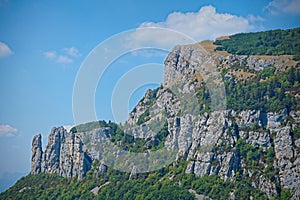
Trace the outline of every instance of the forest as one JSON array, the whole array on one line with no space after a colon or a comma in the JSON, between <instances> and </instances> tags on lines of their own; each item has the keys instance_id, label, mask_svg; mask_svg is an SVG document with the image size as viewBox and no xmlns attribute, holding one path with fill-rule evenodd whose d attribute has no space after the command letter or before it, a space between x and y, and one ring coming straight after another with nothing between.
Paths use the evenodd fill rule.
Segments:
<instances>
[{"instance_id":1,"label":"forest","mask_svg":"<svg viewBox=\"0 0 300 200\"><path fill-rule=\"evenodd\" d=\"M233 35L228 38L230 39L219 40L215 40L214 44L219 46L215 49L220 51L224 50L232 54L245 55L293 55L295 60L300 60L300 28L294 28L296 29L280 30L272 30L263 32L247 33L242 33Z\"/></svg>"},{"instance_id":2,"label":"forest","mask_svg":"<svg viewBox=\"0 0 300 200\"><path fill-rule=\"evenodd\" d=\"M250 178L246 178L238 172L233 181L224 181L217 176L211 176L205 175L202 177L196 177L192 174L186 174L184 170L186 166L186 162L182 160L175 165L171 165L160 170L153 172L138 174L131 180L129 180L129 174L111 169L104 175L99 177L94 169L97 165L97 161L93 164L93 169L89 171L85 178L79 180L75 177L71 179L66 179L54 174L47 174L29 175L21 179L11 188L0 195L0 199L78 199L99 199L116 200L123 199L150 200L154 199L161 200L172 200L176 199L189 200L195 199L194 193L189 192L190 188L199 194L202 194L214 199L228 199L232 191L235 191L235 199L249 199L251 195L255 199L267 199L266 195L257 189L252 187ZM280 196L276 199L288 199L291 193L287 190L280 190ZM252 147L244 146L243 142L239 143L239 150L242 154ZM95 195L90 191L97 186L100 186L106 183L108 184L99 190L98 195Z\"/></svg>"}]
</instances>

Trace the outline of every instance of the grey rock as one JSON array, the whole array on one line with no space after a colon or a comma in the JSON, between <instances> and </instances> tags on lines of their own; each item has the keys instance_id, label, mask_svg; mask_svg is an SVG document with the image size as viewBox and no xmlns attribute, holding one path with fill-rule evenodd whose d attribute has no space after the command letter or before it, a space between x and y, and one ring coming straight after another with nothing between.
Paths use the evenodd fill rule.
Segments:
<instances>
[{"instance_id":1,"label":"grey rock","mask_svg":"<svg viewBox=\"0 0 300 200\"><path fill-rule=\"evenodd\" d=\"M31 173L36 174L41 172L53 174L54 173L58 174L64 177L70 178L76 176L81 179L85 175L87 171L91 169L92 158L88 154L88 153L83 151L83 144L80 138L72 133L68 133L62 126L58 128L54 128L52 129L48 139L48 144L44 153L42 150L41 135L38 135L33 138L33 144L32 149L33 153L32 158L32 166Z\"/></svg>"},{"instance_id":2,"label":"grey rock","mask_svg":"<svg viewBox=\"0 0 300 200\"><path fill-rule=\"evenodd\" d=\"M239 138L244 138L247 144L262 148L265 153L274 146L275 154L273 166L280 172L275 177L282 188L294 190L293 199L299 198L300 172L300 156L299 151L300 139L296 140L292 134L293 127L300 125L300 111L293 111L289 113L284 109L279 112L270 112L266 113L259 110L244 110L239 112L223 109L216 109L209 113L198 113L197 100L193 98L197 89L201 84L209 79L214 80L216 73L213 69L218 65L232 67L236 65L248 66L250 69L259 70L272 66L282 66L282 58L277 57L264 58L257 56L240 56L236 55L226 56L206 52L197 44L174 47L166 59L163 87L158 89L155 100L153 100L153 90L148 90L143 98L133 110L125 124L125 132L132 135L136 138L151 138L146 145L151 145L154 137L161 127L161 124L154 124L158 121L167 121L169 134L165 141L165 146L170 150L177 151L175 163L182 159L188 161L185 173L192 173L197 176L210 175L217 175L224 180L230 180L235 177L237 170L249 175L253 181L253 185L268 195L269 198L278 196L274 183L262 174L253 172L247 168L245 160L237 153L236 144ZM91 167L92 162L96 160L103 160L103 154L106 144L109 144L109 128L102 128L80 133L69 133L63 127L53 128L49 136L47 147L43 153L40 135L34 137L32 144L32 164L31 173L56 173L68 178L76 176L82 178ZM150 112L149 119L139 125L135 125L140 117L148 108ZM97 168L98 177L107 172L106 164L102 162ZM136 175L135 167L128 165L131 170L130 179ZM258 163L262 166L267 166L266 160L261 159ZM286 123L288 119L294 123ZM234 198L233 191L230 198ZM258 129L252 129L258 125ZM97 193L98 188L93 192Z\"/></svg>"},{"instance_id":3,"label":"grey rock","mask_svg":"<svg viewBox=\"0 0 300 200\"><path fill-rule=\"evenodd\" d=\"M195 190L191 189L188 190L188 191L193 194L194 194L196 199L199 200L210 200L212 199L207 196L199 194L197 194Z\"/></svg>"},{"instance_id":4,"label":"grey rock","mask_svg":"<svg viewBox=\"0 0 300 200\"><path fill-rule=\"evenodd\" d=\"M39 174L42 170L41 171L42 159L43 153L42 149L41 134L37 134L39 135L34 136L32 143L32 151L31 168L31 173L34 174Z\"/></svg>"},{"instance_id":5,"label":"grey rock","mask_svg":"<svg viewBox=\"0 0 300 200\"><path fill-rule=\"evenodd\" d=\"M90 191L96 196L97 196L100 189L110 184L110 182L105 182L103 185L97 186L91 190Z\"/></svg>"},{"instance_id":6,"label":"grey rock","mask_svg":"<svg viewBox=\"0 0 300 200\"><path fill-rule=\"evenodd\" d=\"M295 146L299 148L300 148L300 139L296 139L298 140L295 140Z\"/></svg>"},{"instance_id":7,"label":"grey rock","mask_svg":"<svg viewBox=\"0 0 300 200\"><path fill-rule=\"evenodd\" d=\"M236 118L236 123L237 123L239 127L246 127L244 126L250 127L255 123L259 123L257 124L261 125L260 120L260 111L254 110L243 110L245 111L241 111Z\"/></svg>"},{"instance_id":8,"label":"grey rock","mask_svg":"<svg viewBox=\"0 0 300 200\"><path fill-rule=\"evenodd\" d=\"M42 172L49 173L55 173L59 174L60 154L61 143L65 141L65 137L66 131L63 127L55 128L56 127L52 128L51 132L48 138L48 144L46 149L43 155L42 170Z\"/></svg>"},{"instance_id":9,"label":"grey rock","mask_svg":"<svg viewBox=\"0 0 300 200\"><path fill-rule=\"evenodd\" d=\"M259 178L259 183L258 188L263 192L267 194L268 198L273 198L277 196L278 194L276 189L276 185L262 175Z\"/></svg>"},{"instance_id":10,"label":"grey rock","mask_svg":"<svg viewBox=\"0 0 300 200\"><path fill-rule=\"evenodd\" d=\"M296 188L293 193L291 198L289 199L292 200L299 200L300 198L300 186L298 186L300 185L296 186Z\"/></svg>"},{"instance_id":11,"label":"grey rock","mask_svg":"<svg viewBox=\"0 0 300 200\"><path fill-rule=\"evenodd\" d=\"M107 171L107 166L102 163L101 163L98 168L97 171L97 177L100 177L104 175Z\"/></svg>"},{"instance_id":12,"label":"grey rock","mask_svg":"<svg viewBox=\"0 0 300 200\"><path fill-rule=\"evenodd\" d=\"M220 170L218 174L223 180L227 180L231 178L234 174L234 160L235 158L233 153L231 152L229 152L223 155L218 155L218 158L221 164L221 166Z\"/></svg>"},{"instance_id":13,"label":"grey rock","mask_svg":"<svg viewBox=\"0 0 300 200\"><path fill-rule=\"evenodd\" d=\"M259 146L269 148L271 145L271 138L268 132L260 132L250 131L249 134L249 136L247 140L247 143L253 145L258 144Z\"/></svg>"},{"instance_id":14,"label":"grey rock","mask_svg":"<svg viewBox=\"0 0 300 200\"><path fill-rule=\"evenodd\" d=\"M269 130L273 130L279 128L280 128L281 123L282 123L287 115L287 110L285 109L280 112L278 113L269 112L267 115L267 128L271 129Z\"/></svg>"},{"instance_id":15,"label":"grey rock","mask_svg":"<svg viewBox=\"0 0 300 200\"><path fill-rule=\"evenodd\" d=\"M193 173L197 176L202 176L206 174L209 174L210 173L210 169L211 165L210 162L205 162L195 161L194 167L194 171Z\"/></svg>"},{"instance_id":16,"label":"grey rock","mask_svg":"<svg viewBox=\"0 0 300 200\"><path fill-rule=\"evenodd\" d=\"M227 56L218 55L214 56L216 59L220 60L221 65L226 65L230 67L232 67L236 65L248 67L249 69L253 69L257 71L270 67L274 66L277 67L281 67L284 61L286 60L290 60L289 56L273 57L274 56L268 57L264 57L252 55L248 56L242 55L233 55Z\"/></svg>"},{"instance_id":17,"label":"grey rock","mask_svg":"<svg viewBox=\"0 0 300 200\"><path fill-rule=\"evenodd\" d=\"M282 127L284 128L277 129L276 139L274 140L275 152L275 153L277 160L282 161L280 160L285 160L293 158L293 151L292 142L291 131L290 127Z\"/></svg>"},{"instance_id":18,"label":"grey rock","mask_svg":"<svg viewBox=\"0 0 300 200\"><path fill-rule=\"evenodd\" d=\"M300 158L299 154L295 154L296 151L294 147L293 148L293 143L291 135L291 128L288 126L281 128L277 130L276 138L274 142L276 160L275 161L274 166L279 169L279 176L281 184L284 188L293 189L297 187L299 185L300 181Z\"/></svg>"}]
</instances>

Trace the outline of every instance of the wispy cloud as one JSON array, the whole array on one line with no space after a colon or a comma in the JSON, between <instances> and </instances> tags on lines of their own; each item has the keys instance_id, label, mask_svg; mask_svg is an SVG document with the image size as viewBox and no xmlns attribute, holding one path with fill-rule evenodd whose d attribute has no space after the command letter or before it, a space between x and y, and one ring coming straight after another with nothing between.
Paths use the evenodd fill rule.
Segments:
<instances>
[{"instance_id":1,"label":"wispy cloud","mask_svg":"<svg viewBox=\"0 0 300 200\"><path fill-rule=\"evenodd\" d=\"M56 51L48 51L43 53L46 58L51 59L56 59L57 56Z\"/></svg>"},{"instance_id":2,"label":"wispy cloud","mask_svg":"<svg viewBox=\"0 0 300 200\"><path fill-rule=\"evenodd\" d=\"M249 14L247 18L249 21L250 22L252 23L265 21L265 19L260 16L256 16L251 14L250 15Z\"/></svg>"},{"instance_id":3,"label":"wispy cloud","mask_svg":"<svg viewBox=\"0 0 300 200\"><path fill-rule=\"evenodd\" d=\"M58 52L54 50L47 51L43 53L44 57L48 59L56 62L62 64L68 64L73 62L75 58L79 57L81 55L78 49L74 47L69 47L71 48L64 48L60 51Z\"/></svg>"},{"instance_id":4,"label":"wispy cloud","mask_svg":"<svg viewBox=\"0 0 300 200\"><path fill-rule=\"evenodd\" d=\"M265 10L269 11L270 13L275 15L278 14L282 13L294 15L300 15L300 0L274 0L268 4L265 8Z\"/></svg>"},{"instance_id":5,"label":"wispy cloud","mask_svg":"<svg viewBox=\"0 0 300 200\"><path fill-rule=\"evenodd\" d=\"M73 61L74 60L69 57L64 55L59 55L56 60L58 63L72 63Z\"/></svg>"},{"instance_id":6,"label":"wispy cloud","mask_svg":"<svg viewBox=\"0 0 300 200\"><path fill-rule=\"evenodd\" d=\"M218 13L215 7L211 6L204 6L197 12L186 12L188 13L175 12L168 15L165 21L154 23L156 22L145 22L140 25L139 28L155 27L162 28L166 28L174 30L183 33L197 41L209 39L214 39L221 36L234 34L236 33L249 31L255 28L254 26L250 24L250 20L242 17L226 13ZM170 36L164 36L157 34L147 35L147 31L137 29L135 36L135 40L141 40L145 38L149 39L150 38L157 43L165 43L170 40ZM254 18L252 15L252 21Z\"/></svg>"},{"instance_id":7,"label":"wispy cloud","mask_svg":"<svg viewBox=\"0 0 300 200\"><path fill-rule=\"evenodd\" d=\"M13 53L11 49L10 49L8 45L2 42L0 42L0 58L6 57L12 55Z\"/></svg>"},{"instance_id":8,"label":"wispy cloud","mask_svg":"<svg viewBox=\"0 0 300 200\"><path fill-rule=\"evenodd\" d=\"M69 47L71 48L64 48L63 51L68 55L75 58L75 57L79 57L80 55L79 50L78 49L74 47Z\"/></svg>"},{"instance_id":9,"label":"wispy cloud","mask_svg":"<svg viewBox=\"0 0 300 200\"><path fill-rule=\"evenodd\" d=\"M5 124L6 125L0 125L0 138L5 137L12 137L17 136L17 134L18 130L15 128L9 125Z\"/></svg>"}]
</instances>

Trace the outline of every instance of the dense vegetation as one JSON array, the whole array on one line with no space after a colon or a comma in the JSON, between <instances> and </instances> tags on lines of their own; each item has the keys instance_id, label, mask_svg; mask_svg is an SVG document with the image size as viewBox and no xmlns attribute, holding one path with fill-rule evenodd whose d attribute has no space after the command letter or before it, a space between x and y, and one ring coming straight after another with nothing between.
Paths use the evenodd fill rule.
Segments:
<instances>
[{"instance_id":1,"label":"dense vegetation","mask_svg":"<svg viewBox=\"0 0 300 200\"><path fill-rule=\"evenodd\" d=\"M103 127L107 127L109 125L103 120L98 120L100 121L91 122L83 124L82 124L72 127L70 131L74 133L79 132L84 132L92 130Z\"/></svg>"},{"instance_id":2,"label":"dense vegetation","mask_svg":"<svg viewBox=\"0 0 300 200\"><path fill-rule=\"evenodd\" d=\"M129 174L109 169L104 176L98 177L94 169L98 162L95 162L92 170L88 172L87 176L81 180L77 180L76 178L66 179L54 174L47 174L29 175L21 179L11 188L0 195L0 199L107 199L111 200L128 199L156 199L161 200L188 199L194 199L194 195L187 190L192 189L199 194L203 194L214 199L228 199L231 192L234 192L236 199L249 199L251 195L255 199L267 199L266 195L261 192L257 189L253 188L251 184L251 179L241 175L239 172L233 181L223 181L218 177L205 175L200 178L190 174L185 174L184 170L186 166L186 162L182 161L175 166L171 165L156 172L141 174L136 175L133 180L129 180ZM280 199L288 199L290 192L285 190L280 191ZM108 184L100 189L98 195L95 195L90 191L97 186L100 186L106 183ZM245 146L240 142L238 151L241 151L241 157L250 146Z\"/></svg>"},{"instance_id":3,"label":"dense vegetation","mask_svg":"<svg viewBox=\"0 0 300 200\"><path fill-rule=\"evenodd\" d=\"M255 199L267 199L266 195L252 187L250 179L239 174L231 181L223 181L218 177L205 175L200 178L190 174L185 174L184 170L186 166L186 162L182 161L174 166L172 165L155 172L142 174L138 174L131 180L129 180L129 174L109 169L107 173L103 176L99 177L93 168L84 179L78 180L75 178L67 179L54 175L47 174L29 175L21 179L11 188L0 195L0 199L107 199L111 200L128 199L152 199L163 200L186 199L186 200L195 199L194 194L189 192L189 189L192 189L198 193L216 199L229 199L230 193L234 191L236 199L249 199L251 195ZM90 191L97 186L105 184L108 184L100 189L98 195L95 195ZM284 190L280 192L280 199L287 199L290 195L289 191ZM98 164L95 161L94 167ZM240 148L243 149L242 145Z\"/></svg>"},{"instance_id":4,"label":"dense vegetation","mask_svg":"<svg viewBox=\"0 0 300 200\"><path fill-rule=\"evenodd\" d=\"M74 133L79 132L85 132L89 131L103 127L109 128L107 134L108 137L110 137L110 141L114 144L118 146L122 149L127 151L141 153L139 152L144 152L147 150L153 151L164 147L164 143L167 136L169 134L168 129L168 124L166 120L162 122L162 126L159 129L154 138L142 139L144 138L135 138L129 133L124 133L124 127L115 123L110 121L108 122L101 120L100 121L90 122L85 124L81 124L73 127L70 131ZM89 142L89 138L87 138L85 143Z\"/></svg>"},{"instance_id":5,"label":"dense vegetation","mask_svg":"<svg viewBox=\"0 0 300 200\"><path fill-rule=\"evenodd\" d=\"M224 50L228 52L233 54L244 55L294 55L294 60L300 60L300 28L294 28L296 29L280 30L274 30L262 32L250 33L242 33L230 36L229 39L221 40L216 40L213 44L219 45L215 50Z\"/></svg>"},{"instance_id":6,"label":"dense vegetation","mask_svg":"<svg viewBox=\"0 0 300 200\"><path fill-rule=\"evenodd\" d=\"M278 111L285 108L289 111L300 109L300 104L299 99L294 95L300 93L300 70L293 67L286 71L275 73L275 67L269 67L256 73L258 74L253 78L242 81L237 81L233 75L228 79L224 78L227 69L223 69L222 73L223 75L226 93L227 105L226 103L228 109L232 109L236 111L251 109L259 110L267 112L270 111ZM200 87L197 91L198 100L200 105L207 105L204 107L200 107L200 113L211 111L210 104L211 98L208 90L204 87Z\"/></svg>"},{"instance_id":7,"label":"dense vegetation","mask_svg":"<svg viewBox=\"0 0 300 200\"><path fill-rule=\"evenodd\" d=\"M149 138L145 139L141 138L134 138L131 134L125 133L124 133L123 129L120 128L120 126L112 122L108 122L108 127L111 127L111 142L112 142L120 147L124 150L132 152L138 152L136 153L144 152L147 150L153 151L161 148L165 146L164 145L165 140L169 133L168 130L168 125L167 121L164 121L163 125L156 134L154 138Z\"/></svg>"},{"instance_id":8,"label":"dense vegetation","mask_svg":"<svg viewBox=\"0 0 300 200\"><path fill-rule=\"evenodd\" d=\"M300 105L299 101L295 95L300 92L300 86L299 88L300 78L300 70L296 70L295 68L291 68L286 72L279 72L275 74L275 70L271 67L272 68L267 68L259 72L255 78L243 81L244 82L236 82L234 78L228 79L225 83L227 99L227 107L235 110L239 111L247 109L253 109L267 111L278 111L285 108L289 111L292 110L300 109Z\"/></svg>"}]
</instances>

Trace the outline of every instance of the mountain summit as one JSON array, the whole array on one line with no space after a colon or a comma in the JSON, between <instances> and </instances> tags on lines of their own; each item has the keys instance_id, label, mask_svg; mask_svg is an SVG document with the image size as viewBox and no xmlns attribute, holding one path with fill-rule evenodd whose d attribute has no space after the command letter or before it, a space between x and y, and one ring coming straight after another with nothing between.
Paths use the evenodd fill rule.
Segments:
<instances>
[{"instance_id":1,"label":"mountain summit","mask_svg":"<svg viewBox=\"0 0 300 200\"><path fill-rule=\"evenodd\" d=\"M32 142L32 160L31 174L27 178L32 181L35 176L48 176L48 174L57 174L68 179L58 179L65 181L81 182L87 185L84 191L79 185L73 187L81 188L82 194L107 199L109 192L113 193L115 187L132 198L146 198L164 191L182 191L178 199L206 198L223 199L288 199L300 199L300 66L297 60L299 44L292 44L293 51L288 52L284 45L284 38L294 37L299 42L299 28L285 31L272 31L253 34L242 34L222 38L214 42L206 41L195 44L174 47L165 60L164 84L155 90L149 90L129 115L128 120L122 125L101 121L74 126L69 132L62 127L52 128L46 149L42 149L41 135L36 135ZM21 179L16 185L19 194L32 191L34 186L24 185ZM133 194L124 188L134 183L140 186ZM9 195L14 189L10 189L1 196ZM283 38L281 43L268 41L277 41L277 37ZM269 48L262 49L263 44L270 44ZM252 48L252 42L256 44L258 48ZM232 49L233 44L240 48ZM139 180L146 180L142 184ZM110 156L115 158L109 161ZM118 169L124 172L113 171ZM247 44L241 43L248 40ZM109 147L112 152L107 152ZM37 196L41 193L33 193ZM167 155L163 160L160 158ZM130 155L135 155L135 159Z\"/></svg>"}]
</instances>

